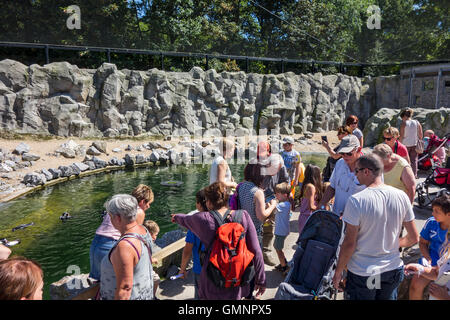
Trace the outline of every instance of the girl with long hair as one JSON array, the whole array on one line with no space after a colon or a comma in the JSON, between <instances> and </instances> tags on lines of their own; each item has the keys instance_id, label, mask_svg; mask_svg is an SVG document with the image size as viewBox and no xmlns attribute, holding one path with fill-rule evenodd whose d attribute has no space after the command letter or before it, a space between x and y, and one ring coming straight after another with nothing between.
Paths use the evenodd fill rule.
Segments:
<instances>
[{"instance_id":1,"label":"girl with long hair","mask_svg":"<svg viewBox=\"0 0 450 320\"><path fill-rule=\"evenodd\" d=\"M318 204L322 197L324 189L323 187L321 171L319 167L311 164L308 164L305 170L305 176L303 184L299 195L301 200L300 205L300 213L298 221L298 230L300 235L305 225L307 220L312 213L313 212L318 209Z\"/></svg>"}]
</instances>

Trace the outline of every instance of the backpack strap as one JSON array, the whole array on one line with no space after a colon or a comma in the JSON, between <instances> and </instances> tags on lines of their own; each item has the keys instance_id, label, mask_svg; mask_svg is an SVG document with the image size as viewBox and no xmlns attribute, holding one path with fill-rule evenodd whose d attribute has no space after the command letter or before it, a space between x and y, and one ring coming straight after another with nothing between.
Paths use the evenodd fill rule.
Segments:
<instances>
[{"instance_id":1,"label":"backpack strap","mask_svg":"<svg viewBox=\"0 0 450 320\"><path fill-rule=\"evenodd\" d=\"M242 224L242 220L243 210L237 210L236 209L235 214L233 218L233 222L236 222Z\"/></svg>"},{"instance_id":2,"label":"backpack strap","mask_svg":"<svg viewBox=\"0 0 450 320\"><path fill-rule=\"evenodd\" d=\"M398 146L398 142L396 139L394 147L394 153L397 154Z\"/></svg>"},{"instance_id":3,"label":"backpack strap","mask_svg":"<svg viewBox=\"0 0 450 320\"><path fill-rule=\"evenodd\" d=\"M110 256L114 248L118 245L120 241L124 240L130 244L135 250L138 256L138 260L140 260L140 255L136 247L128 240L125 238L134 238L141 241L141 243L144 243L148 250L150 258L152 257L152 251L150 246L145 239L144 239L142 235L135 233L127 233L123 235L122 236L118 241L117 241L113 247L109 252L108 257L110 260ZM147 232L148 234L148 229Z\"/></svg>"},{"instance_id":4,"label":"backpack strap","mask_svg":"<svg viewBox=\"0 0 450 320\"><path fill-rule=\"evenodd\" d=\"M218 224L219 228L223 223L224 225L225 221L230 213L231 210L229 209L228 208L223 217L222 216L220 213L215 210L213 210L209 211Z\"/></svg>"}]
</instances>

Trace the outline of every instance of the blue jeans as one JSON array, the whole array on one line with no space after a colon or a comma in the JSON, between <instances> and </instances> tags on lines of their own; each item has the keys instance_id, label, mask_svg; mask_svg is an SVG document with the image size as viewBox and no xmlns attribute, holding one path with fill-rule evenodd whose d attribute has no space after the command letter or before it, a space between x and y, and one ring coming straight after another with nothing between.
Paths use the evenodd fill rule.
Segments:
<instances>
[{"instance_id":1,"label":"blue jeans","mask_svg":"<svg viewBox=\"0 0 450 320\"><path fill-rule=\"evenodd\" d=\"M398 287L404 278L404 266L400 267L400 268L382 273L377 276L373 276L373 278L356 275L348 271L347 276L347 280L344 293L345 300L397 300L397 291Z\"/></svg>"},{"instance_id":2,"label":"blue jeans","mask_svg":"<svg viewBox=\"0 0 450 320\"><path fill-rule=\"evenodd\" d=\"M94 278L92 279L100 280L100 276L101 260L105 257L116 242L114 239L96 234L92 242L90 249L90 272L89 277Z\"/></svg>"}]
</instances>

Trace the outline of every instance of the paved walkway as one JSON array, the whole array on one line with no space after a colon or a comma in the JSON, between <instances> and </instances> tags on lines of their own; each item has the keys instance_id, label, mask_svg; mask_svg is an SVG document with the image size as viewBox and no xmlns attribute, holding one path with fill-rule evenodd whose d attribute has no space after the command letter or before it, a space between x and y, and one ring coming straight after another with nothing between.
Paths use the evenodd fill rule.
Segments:
<instances>
[{"instance_id":1,"label":"paved walkway","mask_svg":"<svg viewBox=\"0 0 450 320\"><path fill-rule=\"evenodd\" d=\"M187 279L168 280L162 281L156 295L160 300L189 300L194 298L193 274L190 271ZM266 300L274 298L279 285L285 278L281 273L270 266L265 265L266 279L266 292L262 295L261 299ZM298 219L299 211L294 211L290 221L290 233L285 242L285 254L288 261L293 255L296 247L295 243L298 238ZM415 204L414 209L416 220L416 225L418 232L420 232L425 222L431 215L431 210L418 208ZM343 294L339 292L337 299L342 301L343 297ZM417 181L419 182L424 181L423 176ZM274 251L273 255L276 259L276 254Z\"/></svg>"}]
</instances>

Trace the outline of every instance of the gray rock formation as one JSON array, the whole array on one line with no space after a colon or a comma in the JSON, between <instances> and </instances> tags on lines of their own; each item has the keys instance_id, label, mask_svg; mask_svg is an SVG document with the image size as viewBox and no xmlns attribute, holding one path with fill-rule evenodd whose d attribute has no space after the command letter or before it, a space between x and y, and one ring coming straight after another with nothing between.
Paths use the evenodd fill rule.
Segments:
<instances>
[{"instance_id":1,"label":"gray rock formation","mask_svg":"<svg viewBox=\"0 0 450 320\"><path fill-rule=\"evenodd\" d=\"M62 171L59 169L49 168L48 170L52 175L54 180L55 179L62 177Z\"/></svg>"},{"instance_id":2,"label":"gray rock formation","mask_svg":"<svg viewBox=\"0 0 450 320\"><path fill-rule=\"evenodd\" d=\"M22 156L22 161L36 161L40 159L40 156L30 153L23 153Z\"/></svg>"},{"instance_id":3,"label":"gray rock formation","mask_svg":"<svg viewBox=\"0 0 450 320\"><path fill-rule=\"evenodd\" d=\"M284 134L299 132L335 129L344 119L346 112L352 112L366 120L375 105L375 81L366 79L361 79L340 74L324 76L320 73L297 75L291 72L277 75L246 74L242 72L226 72L218 73L213 69L205 71L195 66L190 72L168 72L152 69L147 71L119 70L114 64L105 63L96 70L84 70L65 62L57 62L42 66L34 64L29 67L13 60L2 60L0 64L0 102L1 126L15 131L52 134L62 136L103 136L107 137L134 136L144 134L169 136L174 134L190 135L199 129L219 129L223 134L227 130L277 129ZM100 152L107 152L104 148L96 147Z\"/></svg>"},{"instance_id":4,"label":"gray rock formation","mask_svg":"<svg viewBox=\"0 0 450 320\"><path fill-rule=\"evenodd\" d=\"M83 172L89 170L89 166L83 163L78 162L74 162L72 166L77 167L80 172Z\"/></svg>"},{"instance_id":5,"label":"gray rock formation","mask_svg":"<svg viewBox=\"0 0 450 320\"><path fill-rule=\"evenodd\" d=\"M74 174L73 169L71 166L59 166L58 169L59 171L60 169L61 173L60 177L69 177Z\"/></svg>"},{"instance_id":6,"label":"gray rock formation","mask_svg":"<svg viewBox=\"0 0 450 320\"><path fill-rule=\"evenodd\" d=\"M30 147L26 144L27 143L21 142L13 151L12 153L17 155L21 155L30 151Z\"/></svg>"},{"instance_id":7,"label":"gray rock formation","mask_svg":"<svg viewBox=\"0 0 450 320\"><path fill-rule=\"evenodd\" d=\"M14 171L12 170L14 169L5 163L0 163L0 173L8 173Z\"/></svg>"},{"instance_id":8,"label":"gray rock formation","mask_svg":"<svg viewBox=\"0 0 450 320\"><path fill-rule=\"evenodd\" d=\"M106 142L102 141L95 141L92 143L92 147L95 147L99 152L107 154L107 146Z\"/></svg>"},{"instance_id":9,"label":"gray rock formation","mask_svg":"<svg viewBox=\"0 0 450 320\"><path fill-rule=\"evenodd\" d=\"M96 156L101 155L101 153L98 149L93 146L91 146L87 149L86 154Z\"/></svg>"},{"instance_id":10,"label":"gray rock formation","mask_svg":"<svg viewBox=\"0 0 450 320\"><path fill-rule=\"evenodd\" d=\"M0 128L23 133L40 133L64 136L93 137L105 137L162 135L167 140L171 140L172 135L187 136L208 130L216 130L219 134L234 133L248 134L252 130L276 130L283 134L326 131L336 129L350 113L358 115L362 129L367 120L381 108L402 108L400 96L403 84L399 76L368 78L361 78L339 74L332 75L287 73L266 75L240 72L217 72L213 69L205 71L196 66L189 72L167 72L155 69L145 71L127 70L118 70L114 64L104 63L96 70L85 70L65 62L57 62L42 66L34 64L28 67L18 62L9 59L0 61ZM106 145L99 141L92 145L102 153L106 153ZM64 150L61 154L72 158L72 152Z\"/></svg>"},{"instance_id":11,"label":"gray rock formation","mask_svg":"<svg viewBox=\"0 0 450 320\"><path fill-rule=\"evenodd\" d=\"M29 187L31 186L35 186L45 184L47 181L46 177L43 174L35 172L33 172L25 175L22 181L22 183Z\"/></svg>"},{"instance_id":12,"label":"gray rock formation","mask_svg":"<svg viewBox=\"0 0 450 320\"><path fill-rule=\"evenodd\" d=\"M53 174L48 170L44 168L41 171L41 173L45 176L47 181L53 180L55 178Z\"/></svg>"}]
</instances>

